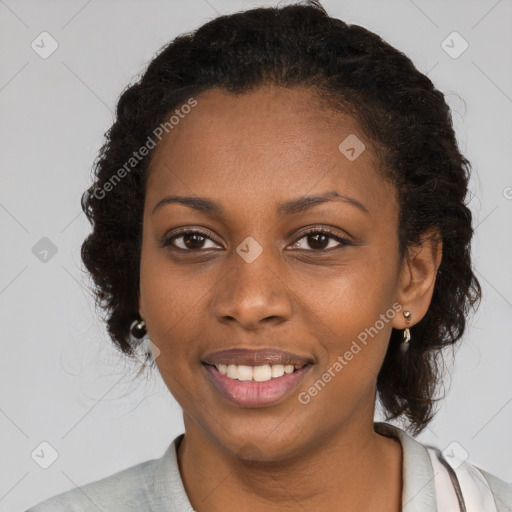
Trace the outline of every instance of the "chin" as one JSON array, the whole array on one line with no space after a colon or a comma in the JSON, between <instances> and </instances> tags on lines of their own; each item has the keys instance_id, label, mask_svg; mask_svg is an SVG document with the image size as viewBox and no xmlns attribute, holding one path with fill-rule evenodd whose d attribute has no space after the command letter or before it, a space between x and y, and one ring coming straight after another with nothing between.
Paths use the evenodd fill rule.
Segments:
<instances>
[{"instance_id":1,"label":"chin","mask_svg":"<svg viewBox=\"0 0 512 512\"><path fill-rule=\"evenodd\" d=\"M217 438L217 442L221 445L223 450L233 457L242 461L253 462L270 462L285 461L293 458L307 449L308 444L306 439L304 439L304 431L300 432L300 437L297 437L296 433L285 430L280 430L274 426L275 430L269 429L259 429L252 432L246 430L242 433L238 433L228 434L221 439Z\"/></svg>"}]
</instances>

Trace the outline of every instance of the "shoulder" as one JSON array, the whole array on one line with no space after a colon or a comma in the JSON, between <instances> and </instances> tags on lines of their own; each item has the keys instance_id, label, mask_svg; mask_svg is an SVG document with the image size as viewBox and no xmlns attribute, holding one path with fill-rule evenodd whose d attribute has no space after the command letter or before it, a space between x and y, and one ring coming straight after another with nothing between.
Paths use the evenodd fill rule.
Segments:
<instances>
[{"instance_id":1,"label":"shoulder","mask_svg":"<svg viewBox=\"0 0 512 512\"><path fill-rule=\"evenodd\" d=\"M452 501L456 510L459 497L473 506L473 510L483 510L497 512L512 512L512 484L501 479L468 460L464 450L458 450L454 447L441 451L438 447L422 443L400 428L392 424L377 421L374 426L376 431L382 434L393 436L400 440L403 449L404 499L404 504L410 504L410 510L436 510L436 506L447 501Z\"/></svg>"},{"instance_id":2,"label":"shoulder","mask_svg":"<svg viewBox=\"0 0 512 512\"><path fill-rule=\"evenodd\" d=\"M494 497L498 512L510 512L512 509L512 484L505 481L490 473L475 465L472 466L482 474L489 486Z\"/></svg>"},{"instance_id":3,"label":"shoulder","mask_svg":"<svg viewBox=\"0 0 512 512\"><path fill-rule=\"evenodd\" d=\"M458 456L453 449L441 451L437 448L430 446L425 446L441 461L445 461L446 467L450 467L455 476L456 481L455 485L462 494L464 501L475 510L483 510L495 512L512 512L512 484L505 481L499 478L495 475L485 470L463 457Z\"/></svg>"},{"instance_id":4,"label":"shoulder","mask_svg":"<svg viewBox=\"0 0 512 512\"><path fill-rule=\"evenodd\" d=\"M99 510L103 512L126 511L130 510L143 512L151 510L151 505L154 495L155 474L159 459L154 459L133 466L104 478L67 491L50 498L30 508L25 512L95 512Z\"/></svg>"},{"instance_id":5,"label":"shoulder","mask_svg":"<svg viewBox=\"0 0 512 512\"><path fill-rule=\"evenodd\" d=\"M428 447L428 449L433 450L440 460L444 461L453 471L458 485L467 504L475 506L475 510L487 510L495 512L512 512L512 483L507 482L499 478L495 475L483 469L469 460L462 457L457 456L453 449L447 450L442 452L437 448Z\"/></svg>"}]
</instances>

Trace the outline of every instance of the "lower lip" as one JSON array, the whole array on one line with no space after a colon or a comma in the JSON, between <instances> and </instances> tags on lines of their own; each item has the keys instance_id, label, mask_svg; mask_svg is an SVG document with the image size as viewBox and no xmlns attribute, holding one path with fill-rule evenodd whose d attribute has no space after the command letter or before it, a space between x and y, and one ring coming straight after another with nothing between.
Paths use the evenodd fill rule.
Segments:
<instances>
[{"instance_id":1,"label":"lower lip","mask_svg":"<svg viewBox=\"0 0 512 512\"><path fill-rule=\"evenodd\" d=\"M231 402L242 407L262 407L272 405L281 400L292 392L300 383L311 369L313 364L308 364L290 374L286 374L263 382L247 381L241 381L230 378L222 374L212 365L205 364L204 366L217 390L226 398Z\"/></svg>"}]
</instances>

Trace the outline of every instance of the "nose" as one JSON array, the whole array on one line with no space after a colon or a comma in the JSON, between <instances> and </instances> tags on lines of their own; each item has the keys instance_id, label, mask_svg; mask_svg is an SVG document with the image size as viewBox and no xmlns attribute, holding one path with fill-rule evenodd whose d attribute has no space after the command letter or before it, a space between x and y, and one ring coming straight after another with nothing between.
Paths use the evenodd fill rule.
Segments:
<instances>
[{"instance_id":1,"label":"nose","mask_svg":"<svg viewBox=\"0 0 512 512\"><path fill-rule=\"evenodd\" d=\"M224 277L215 288L214 295L214 311L218 321L222 323L235 323L247 330L256 330L262 326L271 323L278 325L290 319L293 307L292 292L287 284L285 275L276 259L272 257L271 250L264 250L256 259L250 263L246 261L235 252L225 261L227 269Z\"/></svg>"}]
</instances>

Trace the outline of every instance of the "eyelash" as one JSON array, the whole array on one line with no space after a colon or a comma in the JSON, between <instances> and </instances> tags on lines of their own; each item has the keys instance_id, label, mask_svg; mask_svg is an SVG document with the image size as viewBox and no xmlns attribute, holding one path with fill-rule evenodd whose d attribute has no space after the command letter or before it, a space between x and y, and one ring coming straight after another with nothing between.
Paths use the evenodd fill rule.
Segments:
<instances>
[{"instance_id":1,"label":"eyelash","mask_svg":"<svg viewBox=\"0 0 512 512\"><path fill-rule=\"evenodd\" d=\"M313 227L302 233L295 241L292 245L296 244L299 241L311 234L324 234L340 243L338 247L327 249L305 249L309 252L314 252L319 253L331 251L340 248L345 245L352 245L349 240L340 236L327 228L315 228ZM183 249L174 245L173 241L183 236L197 234L202 236L218 244L208 233L199 229L188 229L179 232L169 237L165 237L162 241L161 246L166 248L175 249L186 252L202 252L206 249L199 249L195 250L187 249Z\"/></svg>"}]
</instances>

